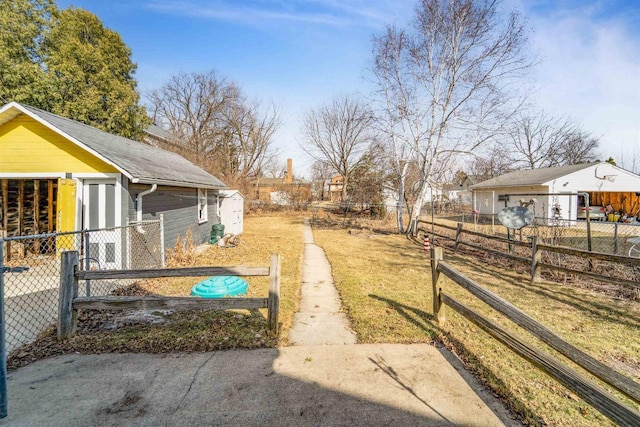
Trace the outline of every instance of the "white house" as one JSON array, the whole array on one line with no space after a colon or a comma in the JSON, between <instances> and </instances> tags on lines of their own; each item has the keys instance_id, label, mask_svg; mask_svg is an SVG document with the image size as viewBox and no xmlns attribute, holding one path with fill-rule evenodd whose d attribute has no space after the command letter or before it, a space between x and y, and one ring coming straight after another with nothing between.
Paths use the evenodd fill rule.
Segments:
<instances>
[{"instance_id":1,"label":"white house","mask_svg":"<svg viewBox=\"0 0 640 427\"><path fill-rule=\"evenodd\" d=\"M395 211L399 202L397 187L396 189L392 183L386 183L383 187L382 195L383 197L383 202L387 211ZM432 200L436 203L446 201L444 200L449 200L450 194L440 184L429 189L423 202L423 206L431 204Z\"/></svg>"},{"instance_id":2,"label":"white house","mask_svg":"<svg viewBox=\"0 0 640 427\"><path fill-rule=\"evenodd\" d=\"M640 208L640 176L606 162L595 162L582 164L511 172L471 186L473 193L473 208L482 214L496 214L503 208L509 206L528 206L537 217L551 218L555 216L569 220L577 220L578 213L585 203L583 193L589 194L589 206L605 206L610 204L615 211L624 211L631 215L638 215Z\"/></svg>"}]
</instances>

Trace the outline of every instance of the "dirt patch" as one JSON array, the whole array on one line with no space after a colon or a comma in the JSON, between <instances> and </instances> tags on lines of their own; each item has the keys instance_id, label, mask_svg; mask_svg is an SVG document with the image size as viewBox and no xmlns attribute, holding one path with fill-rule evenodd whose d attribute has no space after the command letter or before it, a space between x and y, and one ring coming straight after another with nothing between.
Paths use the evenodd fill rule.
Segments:
<instances>
[{"instance_id":1,"label":"dirt patch","mask_svg":"<svg viewBox=\"0 0 640 427\"><path fill-rule=\"evenodd\" d=\"M63 341L58 341L56 328L53 324L41 334L35 342L15 350L7 359L7 370L13 370L44 358L65 354L138 353L159 353L202 352L242 348L252 349L276 346L277 339L268 335L266 319L258 312L195 311L183 312L158 311L142 313L114 311L82 310L79 315L77 335Z\"/></svg>"},{"instance_id":2,"label":"dirt patch","mask_svg":"<svg viewBox=\"0 0 640 427\"><path fill-rule=\"evenodd\" d=\"M140 392L127 390L124 396L119 400L104 408L100 409L96 412L98 416L102 415L123 414L128 414L134 417L144 416L146 412L145 405L138 405L142 400L142 396Z\"/></svg>"}]
</instances>

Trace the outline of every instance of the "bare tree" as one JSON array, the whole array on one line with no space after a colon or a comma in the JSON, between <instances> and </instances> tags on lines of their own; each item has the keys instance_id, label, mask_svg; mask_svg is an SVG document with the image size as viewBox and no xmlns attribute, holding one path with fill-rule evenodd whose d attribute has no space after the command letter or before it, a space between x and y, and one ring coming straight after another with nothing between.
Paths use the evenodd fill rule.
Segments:
<instances>
[{"instance_id":1,"label":"bare tree","mask_svg":"<svg viewBox=\"0 0 640 427\"><path fill-rule=\"evenodd\" d=\"M620 153L620 161L616 163L623 168L636 174L640 174L640 148L636 146L627 151L624 147Z\"/></svg>"},{"instance_id":2,"label":"bare tree","mask_svg":"<svg viewBox=\"0 0 640 427\"><path fill-rule=\"evenodd\" d=\"M383 152L389 160L391 184L396 188L396 216L398 232L404 232L404 221L403 214L405 206L409 208L406 191L408 174L411 166L417 164L411 156L410 147L410 141L419 138L421 121L419 113L420 109L411 103L417 101L412 95L412 87L407 82L412 80L410 75L406 75L409 71L403 59L409 42L407 34L392 27L388 27L385 35L373 40L374 62L372 70L378 89L377 128L386 146Z\"/></svg>"},{"instance_id":3,"label":"bare tree","mask_svg":"<svg viewBox=\"0 0 640 427\"><path fill-rule=\"evenodd\" d=\"M408 233L416 232L420 209L439 169L454 153L469 153L488 140L513 112L516 89L515 84L531 65L525 54L526 32L520 16L514 11L504 19L497 12L496 2L491 0L423 0L418 3L412 26L406 31L390 27L385 34L374 40L374 73L386 114L393 127L388 136L409 147L411 160L417 164L420 175ZM394 161L396 170L403 167L402 158Z\"/></svg>"},{"instance_id":4,"label":"bare tree","mask_svg":"<svg viewBox=\"0 0 640 427\"><path fill-rule=\"evenodd\" d=\"M203 168L234 182L258 175L272 155L271 146L273 135L279 125L277 108L273 105L263 109L259 101L248 102L238 87L213 71L205 73L183 73L172 76L168 82L159 89L151 91L147 96L153 121L176 136L183 146L182 154Z\"/></svg>"},{"instance_id":5,"label":"bare tree","mask_svg":"<svg viewBox=\"0 0 640 427\"><path fill-rule=\"evenodd\" d=\"M469 175L473 175L477 180L482 181L487 180L504 174L514 170L513 163L511 156L504 144L495 144L483 155L479 155L475 156L469 167Z\"/></svg>"},{"instance_id":6,"label":"bare tree","mask_svg":"<svg viewBox=\"0 0 640 427\"><path fill-rule=\"evenodd\" d=\"M328 181L330 180L334 171L332 169L330 165L324 162L319 161L315 161L312 165L312 188L317 198L317 199L321 201L325 199L325 193Z\"/></svg>"},{"instance_id":7,"label":"bare tree","mask_svg":"<svg viewBox=\"0 0 640 427\"><path fill-rule=\"evenodd\" d=\"M349 185L347 190L350 203L359 205L361 209L368 209L372 216L379 217L385 213L384 202L384 185L387 173L387 169L383 157L379 155L383 148L374 142L367 151L360 159L354 167Z\"/></svg>"},{"instance_id":8,"label":"bare tree","mask_svg":"<svg viewBox=\"0 0 640 427\"><path fill-rule=\"evenodd\" d=\"M226 110L232 108L240 96L239 89L214 71L206 73L183 73L172 76L166 84L159 89L153 90L147 95L153 122L167 130L175 136L184 144L187 157L202 167L211 170L210 161L214 152L221 156L225 150L224 157L228 157L236 153L230 153L231 131L227 125Z\"/></svg>"},{"instance_id":9,"label":"bare tree","mask_svg":"<svg viewBox=\"0 0 640 427\"><path fill-rule=\"evenodd\" d=\"M370 110L360 99L353 95L349 95L335 98L330 104L322 106L317 110L311 110L307 112L303 120L303 132L306 144L301 147L315 160L328 164L339 174L343 176L343 184L341 197L342 201L346 201L349 178L355 165L371 142L372 127L374 117Z\"/></svg>"},{"instance_id":10,"label":"bare tree","mask_svg":"<svg viewBox=\"0 0 640 427\"><path fill-rule=\"evenodd\" d=\"M281 123L278 114L278 108L272 104L268 107L263 109L260 101L254 101L250 103L244 102L240 104L236 103L232 108L228 109L227 121L232 133L238 155L234 159L235 163L229 166L229 171L235 175L244 178L254 178L260 175L262 171L277 153L272 148L272 138Z\"/></svg>"},{"instance_id":11,"label":"bare tree","mask_svg":"<svg viewBox=\"0 0 640 427\"><path fill-rule=\"evenodd\" d=\"M287 168L286 162L284 162L280 159L275 156L273 156L265 164L261 171L261 176L268 178L284 178L286 174Z\"/></svg>"},{"instance_id":12,"label":"bare tree","mask_svg":"<svg viewBox=\"0 0 640 427\"><path fill-rule=\"evenodd\" d=\"M599 144L599 139L582 130L577 130L576 132L569 136L558 154L559 164L564 164L568 165L594 161L597 157L597 151Z\"/></svg>"},{"instance_id":13,"label":"bare tree","mask_svg":"<svg viewBox=\"0 0 640 427\"><path fill-rule=\"evenodd\" d=\"M507 147L515 167L531 169L580 163L595 160L598 140L590 135L569 119L552 117L544 113L534 115L522 115L512 125L508 135Z\"/></svg>"}]
</instances>

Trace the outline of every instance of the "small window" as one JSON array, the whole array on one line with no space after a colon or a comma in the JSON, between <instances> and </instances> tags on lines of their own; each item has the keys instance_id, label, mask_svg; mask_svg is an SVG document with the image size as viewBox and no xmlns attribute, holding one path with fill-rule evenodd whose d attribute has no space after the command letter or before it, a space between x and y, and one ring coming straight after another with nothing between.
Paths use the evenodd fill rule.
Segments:
<instances>
[{"instance_id":1,"label":"small window","mask_svg":"<svg viewBox=\"0 0 640 427\"><path fill-rule=\"evenodd\" d=\"M198 219L200 223L208 221L208 208L207 189L198 189Z\"/></svg>"}]
</instances>

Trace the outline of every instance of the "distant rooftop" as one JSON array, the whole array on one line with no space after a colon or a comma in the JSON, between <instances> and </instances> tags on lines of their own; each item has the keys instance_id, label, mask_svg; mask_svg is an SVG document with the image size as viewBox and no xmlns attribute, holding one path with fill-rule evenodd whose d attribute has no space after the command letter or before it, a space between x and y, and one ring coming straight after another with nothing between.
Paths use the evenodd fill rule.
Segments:
<instances>
[{"instance_id":1,"label":"distant rooftop","mask_svg":"<svg viewBox=\"0 0 640 427\"><path fill-rule=\"evenodd\" d=\"M506 187L513 187L531 185L540 185L580 170L590 167L601 162L594 162L581 164L544 168L526 170L520 170L512 172L481 182L470 187L472 189Z\"/></svg>"}]
</instances>

